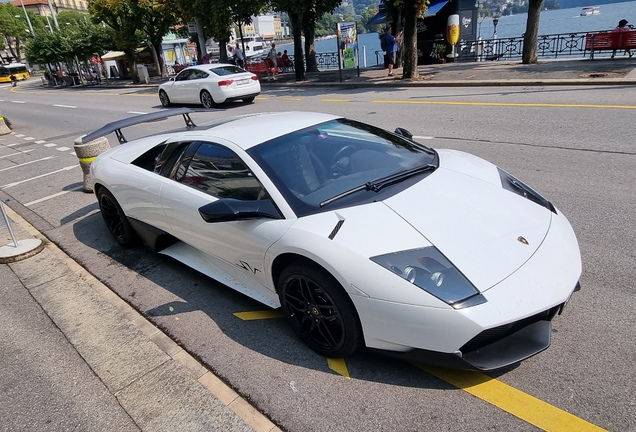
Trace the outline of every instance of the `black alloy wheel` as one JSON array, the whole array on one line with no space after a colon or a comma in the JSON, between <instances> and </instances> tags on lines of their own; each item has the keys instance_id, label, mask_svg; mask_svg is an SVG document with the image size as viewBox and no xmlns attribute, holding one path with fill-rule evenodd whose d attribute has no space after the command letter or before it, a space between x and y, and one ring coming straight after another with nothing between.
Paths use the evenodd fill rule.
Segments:
<instances>
[{"instance_id":1,"label":"black alloy wheel","mask_svg":"<svg viewBox=\"0 0 636 432\"><path fill-rule=\"evenodd\" d=\"M162 106L167 107L169 107L171 104L169 97L165 91L164 90L160 90L159 93L159 98L162 105Z\"/></svg>"},{"instance_id":2,"label":"black alloy wheel","mask_svg":"<svg viewBox=\"0 0 636 432\"><path fill-rule=\"evenodd\" d=\"M98 201L101 213L108 229L119 244L125 247L131 247L136 245L137 241L137 236L126 216L114 197L107 189L101 188L98 193Z\"/></svg>"},{"instance_id":3,"label":"black alloy wheel","mask_svg":"<svg viewBox=\"0 0 636 432\"><path fill-rule=\"evenodd\" d=\"M316 352L327 357L345 357L356 351L362 344L362 329L355 309L347 294L334 278L321 268L313 264L304 262L290 264L281 274L278 286L279 296L284 314L296 332L305 343Z\"/></svg>"}]
</instances>

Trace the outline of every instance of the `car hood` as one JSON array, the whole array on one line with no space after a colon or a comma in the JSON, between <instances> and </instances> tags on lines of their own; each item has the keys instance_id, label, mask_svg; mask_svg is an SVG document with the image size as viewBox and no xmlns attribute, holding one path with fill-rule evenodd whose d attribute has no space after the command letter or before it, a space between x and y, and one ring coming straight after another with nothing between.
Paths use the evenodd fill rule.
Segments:
<instances>
[{"instance_id":1,"label":"car hood","mask_svg":"<svg viewBox=\"0 0 636 432\"><path fill-rule=\"evenodd\" d=\"M387 206L422 235L443 254L482 292L490 288L511 274L525 263L540 246L549 229L552 216L551 211L502 187L496 166L475 156L453 150L439 150L440 166L435 172L406 190L384 201Z\"/></svg>"}]
</instances>

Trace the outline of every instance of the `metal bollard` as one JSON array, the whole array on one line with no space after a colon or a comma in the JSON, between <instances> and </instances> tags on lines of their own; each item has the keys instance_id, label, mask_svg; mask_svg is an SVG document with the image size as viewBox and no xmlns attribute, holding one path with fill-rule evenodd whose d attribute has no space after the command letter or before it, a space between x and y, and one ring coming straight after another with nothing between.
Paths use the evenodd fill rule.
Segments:
<instances>
[{"instance_id":1,"label":"metal bollard","mask_svg":"<svg viewBox=\"0 0 636 432\"><path fill-rule=\"evenodd\" d=\"M11 221L8 216L2 200L0 200L0 213L13 242L5 245L0 245L0 264L6 264L19 261L33 256L40 252L44 247L44 243L41 239L31 238L18 241L16 238L11 225ZM4 229L0 224L0 231L1 233ZM4 238L4 233L1 234Z\"/></svg>"},{"instance_id":2,"label":"metal bollard","mask_svg":"<svg viewBox=\"0 0 636 432\"><path fill-rule=\"evenodd\" d=\"M83 144L81 139L86 135L84 135L77 138L74 142L74 149L77 156L84 175L83 182L84 180L84 192L91 193L93 192L92 180L90 176L90 167L93 160L99 155L109 150L110 146L108 139L104 137L101 137Z\"/></svg>"}]
</instances>

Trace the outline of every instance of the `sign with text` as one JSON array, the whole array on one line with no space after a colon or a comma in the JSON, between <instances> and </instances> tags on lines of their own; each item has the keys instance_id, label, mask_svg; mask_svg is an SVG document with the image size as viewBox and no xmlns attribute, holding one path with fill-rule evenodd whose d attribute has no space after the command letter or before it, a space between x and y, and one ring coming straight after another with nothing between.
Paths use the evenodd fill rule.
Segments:
<instances>
[{"instance_id":1,"label":"sign with text","mask_svg":"<svg viewBox=\"0 0 636 432\"><path fill-rule=\"evenodd\" d=\"M344 69L358 67L358 45L356 27L355 22L350 22L348 23L338 23L337 26L338 44L342 67Z\"/></svg>"}]
</instances>

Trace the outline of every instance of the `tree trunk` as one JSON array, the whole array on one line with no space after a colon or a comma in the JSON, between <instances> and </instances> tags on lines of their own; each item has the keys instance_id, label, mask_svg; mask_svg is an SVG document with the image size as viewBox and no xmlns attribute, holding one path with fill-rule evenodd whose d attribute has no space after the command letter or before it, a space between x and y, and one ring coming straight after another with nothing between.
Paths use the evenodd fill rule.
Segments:
<instances>
[{"instance_id":1,"label":"tree trunk","mask_svg":"<svg viewBox=\"0 0 636 432\"><path fill-rule=\"evenodd\" d=\"M532 64L537 63L538 41L538 33L542 0L530 0L529 5L527 22L526 31L524 35L524 43L522 57L522 64Z\"/></svg>"},{"instance_id":2,"label":"tree trunk","mask_svg":"<svg viewBox=\"0 0 636 432\"><path fill-rule=\"evenodd\" d=\"M403 78L410 79L419 77L417 66L418 59L417 50L417 17L415 11L416 9L415 0L405 0L405 24L403 32L403 41L402 45L404 62L403 67Z\"/></svg>"},{"instance_id":3,"label":"tree trunk","mask_svg":"<svg viewBox=\"0 0 636 432\"><path fill-rule=\"evenodd\" d=\"M149 46L153 58L153 62L155 63L157 69L158 75L159 76L163 75L162 74L162 68L160 52L157 51L161 49L161 44L160 42L158 46L154 44L150 41L146 41Z\"/></svg>"},{"instance_id":4,"label":"tree trunk","mask_svg":"<svg viewBox=\"0 0 636 432\"><path fill-rule=\"evenodd\" d=\"M294 65L296 81L302 81L306 80L305 67L303 55L302 36L302 14L298 13L290 13L289 15L294 41Z\"/></svg>"},{"instance_id":5,"label":"tree trunk","mask_svg":"<svg viewBox=\"0 0 636 432\"><path fill-rule=\"evenodd\" d=\"M315 20L311 19L307 19L308 15L303 15L303 32L305 36L305 44L304 42L306 65L306 72L318 72L318 68L316 59L315 44L314 46L315 38Z\"/></svg>"}]
</instances>

